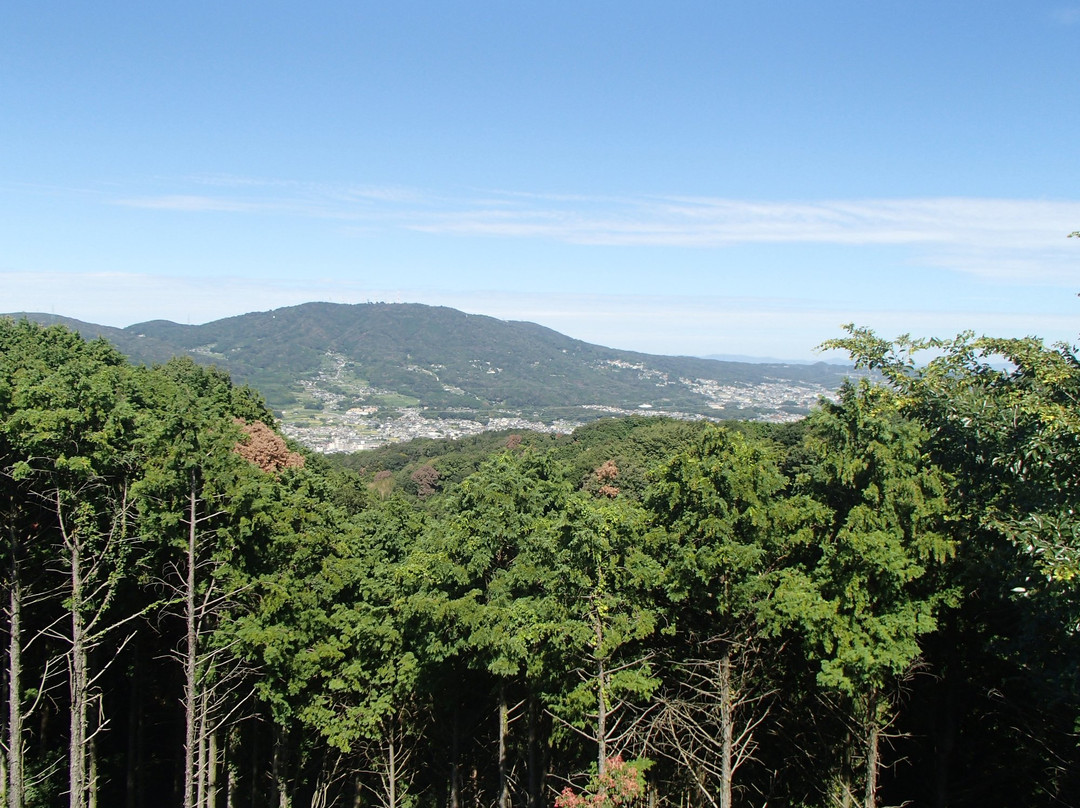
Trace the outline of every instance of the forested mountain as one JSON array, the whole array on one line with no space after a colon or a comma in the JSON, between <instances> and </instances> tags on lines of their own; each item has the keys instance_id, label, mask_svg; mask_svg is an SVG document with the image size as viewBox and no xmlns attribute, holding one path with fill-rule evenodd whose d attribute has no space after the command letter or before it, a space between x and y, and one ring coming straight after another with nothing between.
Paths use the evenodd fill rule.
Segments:
<instances>
[{"instance_id":1,"label":"forested mountain","mask_svg":"<svg viewBox=\"0 0 1080 808\"><path fill-rule=\"evenodd\" d=\"M234 378L257 388L288 428L338 425L349 410L385 420L405 408L419 408L426 418L483 419L513 417L548 423L556 419L584 422L615 410L659 412L698 416L783 419L805 414L821 395L832 393L852 368L825 364L762 365L687 357L655 356L592 345L531 323L504 321L447 308L410 304L310 304L254 313L194 326L155 320L117 330L40 314L22 315L41 323L61 322L88 337L104 336L135 362L162 362L174 355L188 355L200 363L215 363Z\"/></svg>"},{"instance_id":2,"label":"forested mountain","mask_svg":"<svg viewBox=\"0 0 1080 808\"><path fill-rule=\"evenodd\" d=\"M0 497L3 687L0 691L0 787L6 806L233 808L378 805L386 808L734 806L1056 806L1080 804L1080 612L1077 495L1080 485L1080 364L1071 352L1026 339L889 343L858 329L836 343L890 383L850 382L798 424L709 424L653 418L603 420L564 436L518 433L401 445L346 458L314 455L284 441L257 393L186 357L138 367L104 341L87 342L66 329L0 319ZM919 368L911 356L932 346L936 357Z\"/></svg>"}]
</instances>

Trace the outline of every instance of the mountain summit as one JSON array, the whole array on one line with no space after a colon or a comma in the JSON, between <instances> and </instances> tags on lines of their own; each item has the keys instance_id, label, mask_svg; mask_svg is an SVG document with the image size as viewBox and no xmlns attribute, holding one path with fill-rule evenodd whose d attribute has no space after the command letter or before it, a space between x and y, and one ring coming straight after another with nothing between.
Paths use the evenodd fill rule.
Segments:
<instances>
[{"instance_id":1,"label":"mountain summit","mask_svg":"<svg viewBox=\"0 0 1080 808\"><path fill-rule=\"evenodd\" d=\"M88 337L103 336L137 362L154 363L178 354L216 365L261 391L286 427L317 448L331 448L301 430L321 427L340 430L349 417L381 426L408 413L433 425L439 420L467 421L481 428L521 418L532 424L578 423L607 414L630 412L664 413L687 417L791 419L805 413L815 400L835 389L851 368L824 364L756 364L689 357L658 356L592 345L533 323L509 321L421 304L355 304L310 303L263 312L250 313L195 326L156 320L117 329L41 314L16 314L44 323L60 322Z\"/></svg>"}]
</instances>

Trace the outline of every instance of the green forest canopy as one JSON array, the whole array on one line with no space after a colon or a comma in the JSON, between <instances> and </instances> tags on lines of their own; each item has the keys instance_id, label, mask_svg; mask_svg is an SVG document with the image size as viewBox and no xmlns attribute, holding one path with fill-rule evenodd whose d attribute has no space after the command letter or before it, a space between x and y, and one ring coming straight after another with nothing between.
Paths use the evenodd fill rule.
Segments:
<instances>
[{"instance_id":1,"label":"green forest canopy","mask_svg":"<svg viewBox=\"0 0 1080 808\"><path fill-rule=\"evenodd\" d=\"M713 425L644 418L602 421L564 437L506 433L457 443L417 442L358 456L325 459L284 443L258 394L186 359L136 368L103 340L87 342L63 328L0 320L0 476L4 660L0 788L7 806L383 806L548 805L615 802L625 774L645 784L627 799L675 806L909 804L965 806L1078 804L1079 539L1075 514L1080 470L1080 366L1072 349L1028 340L887 341L856 327L832 344L883 374L886 384L850 383L797 425Z\"/></svg>"}]
</instances>

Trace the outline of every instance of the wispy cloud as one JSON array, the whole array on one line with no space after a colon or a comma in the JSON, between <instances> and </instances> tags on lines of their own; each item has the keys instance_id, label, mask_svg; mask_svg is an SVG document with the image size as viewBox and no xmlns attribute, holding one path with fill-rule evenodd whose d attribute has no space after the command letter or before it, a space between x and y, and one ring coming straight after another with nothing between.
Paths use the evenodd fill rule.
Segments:
<instances>
[{"instance_id":1,"label":"wispy cloud","mask_svg":"<svg viewBox=\"0 0 1080 808\"><path fill-rule=\"evenodd\" d=\"M506 208L474 208L431 214L430 220L411 223L418 230L469 235L547 237L570 242L607 245L716 246L751 243L914 244L966 244L1003 247L1028 247L1046 244L1048 236L1065 237L1071 222L1080 221L1080 202L963 198L944 198L800 202L766 202L700 197L643 197L622 199L566 201L548 205L537 203Z\"/></svg>"},{"instance_id":2,"label":"wispy cloud","mask_svg":"<svg viewBox=\"0 0 1080 808\"><path fill-rule=\"evenodd\" d=\"M119 205L154 210L192 212L264 213L269 212L281 212L289 208L266 201L250 201L232 198L184 194L170 195L114 200Z\"/></svg>"},{"instance_id":3,"label":"wispy cloud","mask_svg":"<svg viewBox=\"0 0 1080 808\"><path fill-rule=\"evenodd\" d=\"M916 262L1002 280L1074 282L1080 277L1080 254L1064 236L1080 226L1080 201L953 197L788 201L767 201L676 195L596 196L499 191L441 194L408 187L356 186L218 177L190 179L200 192L134 195L113 199L116 204L156 211L275 215L336 220L360 235L393 230L472 238L541 239L585 246L715 248L752 244L890 245L911 248Z\"/></svg>"}]
</instances>

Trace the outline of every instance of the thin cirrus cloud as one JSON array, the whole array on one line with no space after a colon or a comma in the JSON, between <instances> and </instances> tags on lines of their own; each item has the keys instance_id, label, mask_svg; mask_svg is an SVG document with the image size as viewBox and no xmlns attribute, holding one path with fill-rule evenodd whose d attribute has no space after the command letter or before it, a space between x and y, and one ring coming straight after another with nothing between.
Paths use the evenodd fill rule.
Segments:
<instances>
[{"instance_id":1,"label":"thin cirrus cloud","mask_svg":"<svg viewBox=\"0 0 1080 808\"><path fill-rule=\"evenodd\" d=\"M1001 280L1057 282L1075 281L1077 270L1075 246L1064 238L1080 224L1080 201L957 197L803 201L758 201L678 195L602 196L553 195L491 191L451 197L403 187L352 186L214 179L199 183L215 186L212 192L129 197L114 200L115 204L161 211L273 215L331 219L351 224L360 235L393 229L448 236L513 239L544 239L583 246L709 248L754 244L892 245L918 248L918 262Z\"/></svg>"},{"instance_id":2,"label":"thin cirrus cloud","mask_svg":"<svg viewBox=\"0 0 1080 808\"><path fill-rule=\"evenodd\" d=\"M522 205L436 212L410 226L430 232L534 237L540 235L572 242L609 245L712 246L752 243L913 244L972 244L1019 248L1045 246L1049 237L1064 238L1071 222L1080 221L1080 203L998 199L951 198L833 201L794 203L682 197L643 197L618 200L562 200L556 205Z\"/></svg>"},{"instance_id":3,"label":"thin cirrus cloud","mask_svg":"<svg viewBox=\"0 0 1080 808\"><path fill-rule=\"evenodd\" d=\"M201 195L177 194L161 196L119 199L114 203L122 206L153 210L184 212L268 213L286 212L296 206L268 201L260 201L224 198Z\"/></svg>"}]
</instances>

